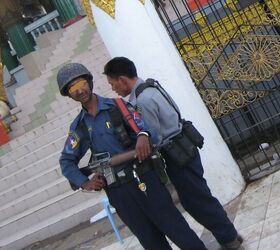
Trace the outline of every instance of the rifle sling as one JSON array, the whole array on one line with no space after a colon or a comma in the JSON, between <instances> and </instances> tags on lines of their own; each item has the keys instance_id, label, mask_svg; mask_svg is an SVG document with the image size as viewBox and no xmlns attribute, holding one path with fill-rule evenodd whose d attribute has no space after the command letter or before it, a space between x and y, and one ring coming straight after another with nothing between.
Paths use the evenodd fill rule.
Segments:
<instances>
[{"instance_id":1,"label":"rifle sling","mask_svg":"<svg viewBox=\"0 0 280 250\"><path fill-rule=\"evenodd\" d=\"M116 98L115 101L121 112L124 118L128 123L133 131L137 134L141 131L140 130L138 126L134 120L132 116L124 103L123 99L119 98Z\"/></svg>"}]
</instances>

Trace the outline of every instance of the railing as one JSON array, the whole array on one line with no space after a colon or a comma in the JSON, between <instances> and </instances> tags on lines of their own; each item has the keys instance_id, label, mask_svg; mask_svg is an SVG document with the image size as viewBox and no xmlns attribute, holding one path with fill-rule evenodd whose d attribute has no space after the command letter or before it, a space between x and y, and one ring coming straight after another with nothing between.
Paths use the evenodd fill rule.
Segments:
<instances>
[{"instance_id":1,"label":"railing","mask_svg":"<svg viewBox=\"0 0 280 250\"><path fill-rule=\"evenodd\" d=\"M32 36L35 41L37 37L44 33L51 31L57 30L61 28L61 26L57 18L59 15L58 11L56 10L44 16L39 19L28 25L24 28L26 33L30 33Z\"/></svg>"}]
</instances>

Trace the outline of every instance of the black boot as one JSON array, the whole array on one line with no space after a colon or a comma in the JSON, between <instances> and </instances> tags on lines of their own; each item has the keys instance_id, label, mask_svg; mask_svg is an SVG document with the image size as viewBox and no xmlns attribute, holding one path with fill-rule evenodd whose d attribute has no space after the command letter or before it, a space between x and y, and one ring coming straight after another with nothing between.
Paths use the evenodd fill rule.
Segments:
<instances>
[{"instance_id":1,"label":"black boot","mask_svg":"<svg viewBox=\"0 0 280 250\"><path fill-rule=\"evenodd\" d=\"M237 235L237 236L234 240L224 244L222 244L222 250L239 250L241 245L242 245L243 239L240 235Z\"/></svg>"}]
</instances>

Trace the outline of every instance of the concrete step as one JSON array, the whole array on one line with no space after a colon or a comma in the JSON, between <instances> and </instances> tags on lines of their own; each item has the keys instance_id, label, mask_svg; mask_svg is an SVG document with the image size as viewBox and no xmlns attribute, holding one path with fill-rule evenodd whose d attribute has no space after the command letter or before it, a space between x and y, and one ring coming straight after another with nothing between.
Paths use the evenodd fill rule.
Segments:
<instances>
[{"instance_id":1,"label":"concrete step","mask_svg":"<svg viewBox=\"0 0 280 250\"><path fill-rule=\"evenodd\" d=\"M1 250L15 250L20 249L32 243L60 233L90 219L90 217L102 210L101 202L104 195L104 193L84 193L80 192L70 192L66 195L58 197L52 200L48 207L40 208L36 208L38 211L26 211L21 217L19 216L12 218L4 222L0 223L0 246ZM73 199L69 199L70 196Z\"/></svg>"},{"instance_id":2,"label":"concrete step","mask_svg":"<svg viewBox=\"0 0 280 250\"><path fill-rule=\"evenodd\" d=\"M6 173L1 172L1 168L0 170L1 174L3 174L4 176L0 179L0 186L1 190L8 189L12 186L14 185L18 185L27 180L42 173L43 173L48 170L58 166L58 163L60 154L59 152L55 152L55 153L43 159L41 159L32 163L21 169L15 170L15 171L5 175L4 174Z\"/></svg>"},{"instance_id":3,"label":"concrete step","mask_svg":"<svg viewBox=\"0 0 280 250\"><path fill-rule=\"evenodd\" d=\"M41 175L50 171L59 171L60 176L60 167L58 163L60 155L60 152L55 152L55 153L45 158L31 164L10 174L5 176L4 178L0 179L0 190L4 190L0 194L4 193L9 190L13 188L14 186L21 185L31 180L35 182L34 184L28 183L32 191L32 189L40 187L41 182L46 182L46 178L44 176L44 180L39 180L36 178L41 178ZM89 150L81 160L79 165L83 167L87 165L90 157L90 152ZM14 196L8 197L7 198L11 200L15 198ZM52 179L48 179L48 181L52 181ZM2 202L0 199L0 205ZM27 188L26 186L23 188Z\"/></svg>"},{"instance_id":4,"label":"concrete step","mask_svg":"<svg viewBox=\"0 0 280 250\"><path fill-rule=\"evenodd\" d=\"M66 28L58 44L55 49L54 51L53 49L52 55L49 59L45 66L45 72L56 67L61 64L67 61L74 53L74 49L76 48L77 44L80 40L84 30L85 30L88 24L88 21L84 18L78 22Z\"/></svg>"},{"instance_id":5,"label":"concrete step","mask_svg":"<svg viewBox=\"0 0 280 250\"><path fill-rule=\"evenodd\" d=\"M71 32L69 33L76 32L74 35L78 33L79 33L80 30L83 26L88 24L88 22L87 18L84 18L80 19L80 20L65 28L65 32Z\"/></svg>"},{"instance_id":6,"label":"concrete step","mask_svg":"<svg viewBox=\"0 0 280 250\"><path fill-rule=\"evenodd\" d=\"M23 85L22 85L15 89L15 99L18 106L22 105L23 104L27 104L30 102L26 102L26 98L29 98L30 100L30 93L32 93L32 99L33 101L33 96L34 94L37 95L36 92L40 93L48 83L49 82L49 78L53 75L53 72L52 71L48 71L41 75L40 77L30 81L27 83Z\"/></svg>"},{"instance_id":7,"label":"concrete step","mask_svg":"<svg viewBox=\"0 0 280 250\"><path fill-rule=\"evenodd\" d=\"M4 165L23 157L24 156L37 150L45 145L49 144L57 139L67 135L67 134L69 130L70 122L68 121L60 127L57 128L35 138L29 142L16 148L10 152L7 153L0 158L1 163Z\"/></svg>"},{"instance_id":8,"label":"concrete step","mask_svg":"<svg viewBox=\"0 0 280 250\"><path fill-rule=\"evenodd\" d=\"M16 233L35 224L40 222L40 221L48 219L55 212L60 213L80 203L84 202L89 198L90 194L78 191L77 192L69 191L53 198L45 201L34 207L26 210L7 219L0 222L0 239L9 236L12 230Z\"/></svg>"},{"instance_id":9,"label":"concrete step","mask_svg":"<svg viewBox=\"0 0 280 250\"><path fill-rule=\"evenodd\" d=\"M26 160L25 155L21 161L17 161L7 165L5 165L5 167L0 168L0 179L4 179L14 174L18 176L18 174L17 173L21 171L26 172L26 174L30 174L31 171L32 173L32 166L34 167L33 172L33 173L37 173L37 171L40 171L48 169L48 168L56 166L59 162L60 152L57 151L52 154L49 155L44 158L38 160L35 155L30 154L28 158ZM17 165L20 164L21 162L21 165ZM27 164L22 164L25 163Z\"/></svg>"},{"instance_id":10,"label":"concrete step","mask_svg":"<svg viewBox=\"0 0 280 250\"><path fill-rule=\"evenodd\" d=\"M10 134L11 138L16 138L21 136L34 130L43 126L43 129L45 125L40 125L36 127L34 127L34 129L27 132L25 131L25 127L28 123L30 125L31 122L36 122L36 116L38 120L44 116L47 121L45 124L47 123L48 124L54 120L59 119L61 115L62 119L66 114L73 111L77 111L73 117L72 116L72 120L76 115L80 109L80 105L69 98L69 101L66 97L63 101L59 100L60 105L59 108L55 109L51 105L57 103L58 99L57 97L54 98L57 98L48 104L45 104L49 107L47 108L48 112L41 110L42 116L39 115L41 111L37 110L36 111L36 106L35 104L28 106L24 107L25 110L18 115L18 121L14 123L11 124L12 131ZM35 115L32 121L31 118L34 114ZM40 102L39 99L38 102ZM42 109L44 109L43 106ZM52 129L51 127L50 130ZM47 132L49 131L44 131Z\"/></svg>"},{"instance_id":11,"label":"concrete step","mask_svg":"<svg viewBox=\"0 0 280 250\"><path fill-rule=\"evenodd\" d=\"M47 173L43 176L50 181L48 182L44 182L40 187L37 182L38 188L32 189L30 192L29 190L32 186L34 181L33 180L21 185L16 187L12 190L7 192L2 196L11 194L11 195L15 196L15 199L1 206L0 207L0 222L17 215L27 210L39 205L45 201L54 198L59 195L61 195L71 190L70 186L68 182L65 178L58 174L58 170ZM41 181L44 178L40 178Z\"/></svg>"},{"instance_id":12,"label":"concrete step","mask_svg":"<svg viewBox=\"0 0 280 250\"><path fill-rule=\"evenodd\" d=\"M65 29L64 36L68 36L66 35L71 34L73 36L77 36L80 32L83 27L88 24L88 22L87 18L84 18L82 19L77 22L76 22L70 26L66 27Z\"/></svg>"},{"instance_id":13,"label":"concrete step","mask_svg":"<svg viewBox=\"0 0 280 250\"><path fill-rule=\"evenodd\" d=\"M47 64L46 65L46 69L55 68L69 60L70 60L71 56L75 53L71 50L70 50L66 53L68 54L63 55L63 57L61 57L60 53L59 55L55 57L51 57Z\"/></svg>"},{"instance_id":14,"label":"concrete step","mask_svg":"<svg viewBox=\"0 0 280 250\"><path fill-rule=\"evenodd\" d=\"M62 176L59 164L53 167L48 169L44 169L43 171L33 175L32 177L27 177L26 179L20 178L15 178L19 176L17 175L14 179L13 174L7 178L1 180L1 186L6 183L6 189L1 189L0 196L0 212L2 207L2 206L6 206L10 202L15 202L20 199L29 194L36 192L44 187L44 185L48 186L53 184L59 179L66 179ZM16 179L21 179L17 184ZM27 175L26 173L27 171L24 172L23 175Z\"/></svg>"},{"instance_id":15,"label":"concrete step","mask_svg":"<svg viewBox=\"0 0 280 250\"><path fill-rule=\"evenodd\" d=\"M45 147L43 146L51 143L51 142L56 140L56 139L64 136L68 133L69 129L69 122L68 122L61 126L51 131L38 137L31 141L14 149L13 151L9 152L1 157L1 163L4 165L23 157L24 156L33 152L42 147Z\"/></svg>"},{"instance_id":16,"label":"concrete step","mask_svg":"<svg viewBox=\"0 0 280 250\"><path fill-rule=\"evenodd\" d=\"M35 96L39 96L40 95L45 91L44 88L49 82L48 77L43 77L39 78L35 78L37 79L31 81L20 87L15 90L15 98L17 106L28 105L29 103L30 102L26 102L26 98L30 98L31 95L32 97L32 101Z\"/></svg>"},{"instance_id":17,"label":"concrete step","mask_svg":"<svg viewBox=\"0 0 280 250\"><path fill-rule=\"evenodd\" d=\"M79 112L81 108L82 107L78 106L76 107L71 110L60 116L56 117L50 121L16 138L15 138L8 142L8 143L12 150L13 150L24 145L29 143L34 140L39 139L39 137L46 135L52 131L57 129L63 126L67 123L70 124L70 123L76 116ZM7 156L0 156L0 160L1 166L11 161L11 158L5 159Z\"/></svg>"},{"instance_id":18,"label":"concrete step","mask_svg":"<svg viewBox=\"0 0 280 250\"><path fill-rule=\"evenodd\" d=\"M52 58L62 54L63 53L67 54L64 52L71 50L73 50L76 46L77 44L80 40L80 36L77 37L74 37L70 39L68 37L63 40L67 41L67 43L60 43L52 53Z\"/></svg>"},{"instance_id":19,"label":"concrete step","mask_svg":"<svg viewBox=\"0 0 280 250\"><path fill-rule=\"evenodd\" d=\"M50 143L43 146L38 149L19 158L14 160L7 164L6 164L0 168L0 178L4 178L6 176L14 173L19 170L24 168L29 165L37 161L42 161L40 160L45 159L49 156L62 151L66 139L66 135L63 136Z\"/></svg>"}]
</instances>

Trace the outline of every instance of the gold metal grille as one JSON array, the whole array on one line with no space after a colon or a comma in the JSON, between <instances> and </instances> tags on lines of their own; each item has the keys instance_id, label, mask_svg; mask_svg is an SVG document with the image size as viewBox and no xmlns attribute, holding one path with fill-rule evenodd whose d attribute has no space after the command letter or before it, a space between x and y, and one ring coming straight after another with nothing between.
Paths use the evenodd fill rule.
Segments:
<instances>
[{"instance_id":1,"label":"gold metal grille","mask_svg":"<svg viewBox=\"0 0 280 250\"><path fill-rule=\"evenodd\" d=\"M224 2L224 8L230 10L227 15L210 23L205 13L198 11L192 14L194 22L198 25L199 30L185 37L176 43L176 45L183 59L186 63L189 71L202 97L209 109L213 118L217 118L229 113L237 109L245 106L267 95L270 91L259 91L251 90L252 86L258 82L271 80L274 76L280 72L280 35L269 35L263 26L280 26L280 0L273 0L265 1L266 7L258 2L239 10L238 9L236 0L229 0ZM225 89L220 88L221 81L230 81L230 86ZM224 49L232 43L234 45L226 53ZM238 89L240 85L237 81L242 81L242 88ZM237 88L230 89L233 85ZM211 74L211 80L207 75ZM219 67L214 66L218 63Z\"/></svg>"},{"instance_id":2,"label":"gold metal grille","mask_svg":"<svg viewBox=\"0 0 280 250\"><path fill-rule=\"evenodd\" d=\"M208 107L212 117L214 118L218 118L222 116L230 113L251 103L252 103L258 99L263 97L269 93L269 91L256 91L234 90L228 90L206 89L200 89L199 91L201 95L203 100Z\"/></svg>"},{"instance_id":3,"label":"gold metal grille","mask_svg":"<svg viewBox=\"0 0 280 250\"><path fill-rule=\"evenodd\" d=\"M231 80L260 81L267 81L272 79L274 75L280 72L280 36L262 35L247 35L242 41L234 53L226 63L222 70L218 75L218 80Z\"/></svg>"}]
</instances>

